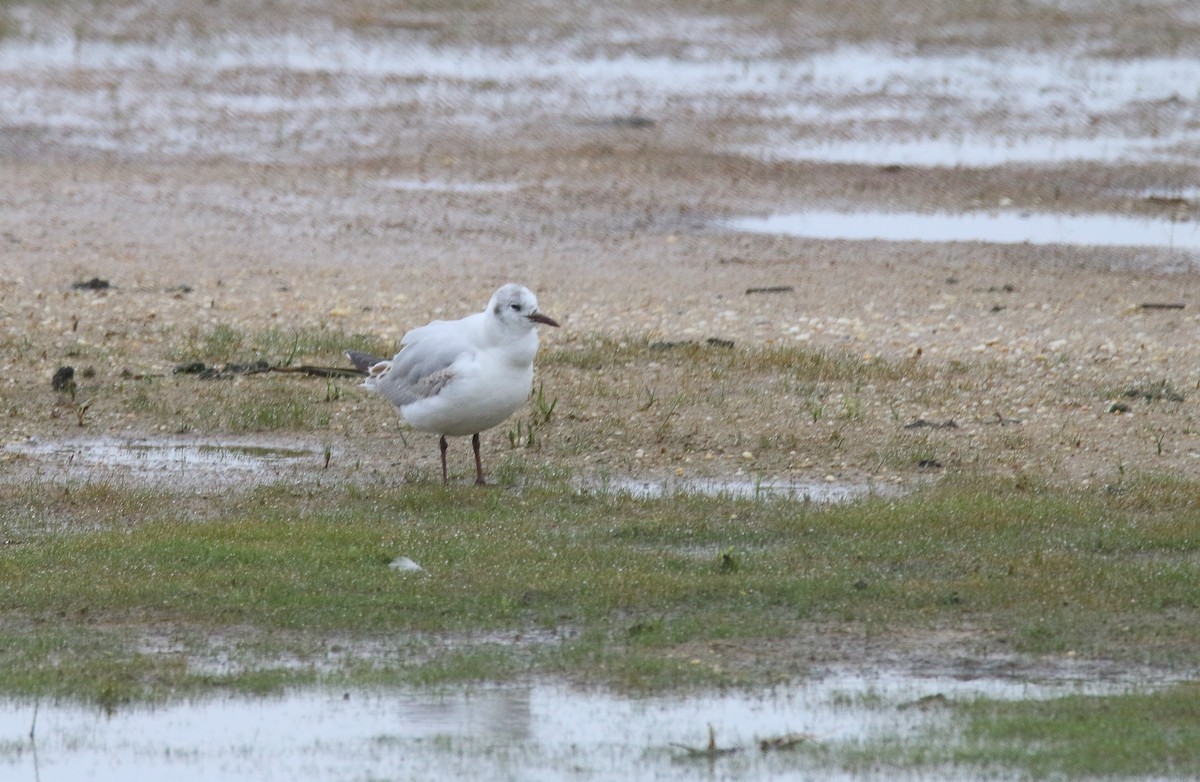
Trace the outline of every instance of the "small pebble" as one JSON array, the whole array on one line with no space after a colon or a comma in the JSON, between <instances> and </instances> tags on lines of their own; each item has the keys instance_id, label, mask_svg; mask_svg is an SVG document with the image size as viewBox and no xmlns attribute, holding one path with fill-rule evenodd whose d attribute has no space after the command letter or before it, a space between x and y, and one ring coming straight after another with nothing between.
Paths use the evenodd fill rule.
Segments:
<instances>
[{"instance_id":1,"label":"small pebble","mask_svg":"<svg viewBox=\"0 0 1200 782\"><path fill-rule=\"evenodd\" d=\"M396 571L405 572L422 572L425 570L420 565L410 558L402 556L395 559L389 564L389 568Z\"/></svg>"}]
</instances>

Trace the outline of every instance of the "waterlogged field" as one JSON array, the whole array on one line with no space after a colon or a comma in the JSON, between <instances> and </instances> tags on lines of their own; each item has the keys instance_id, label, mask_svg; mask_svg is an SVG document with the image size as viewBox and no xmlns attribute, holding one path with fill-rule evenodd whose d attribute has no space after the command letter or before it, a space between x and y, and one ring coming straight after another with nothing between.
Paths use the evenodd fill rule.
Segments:
<instances>
[{"instance_id":1,"label":"waterlogged field","mask_svg":"<svg viewBox=\"0 0 1200 782\"><path fill-rule=\"evenodd\" d=\"M217 763L223 779L366 778L557 778L689 780L707 774L733 780L804 776L826 779L937 779L992 778L1018 766L1039 777L1090 778L1118 771L1132 776L1152 770L1163 776L1194 767L1194 687L1178 686L1150 698L1128 694L1130 683L1030 683L1001 678L912 677L887 671L864 673L838 671L760 693L733 691L630 698L607 691L542 683L492 686L456 691L304 688L273 697L211 697L149 708L127 708L102 714L67 703L6 703L0 706L0 734L17 735L36 723L37 745L12 746L0 761L20 772L107 781L167 774L180 780L208 779Z\"/></svg>"},{"instance_id":2,"label":"waterlogged field","mask_svg":"<svg viewBox=\"0 0 1200 782\"><path fill-rule=\"evenodd\" d=\"M166 729L151 741L187 755L198 779L225 763L223 725L288 723L305 714L349 714L322 735L267 734L237 757L243 778L261 778L267 766L286 776L295 757L325 757L333 746L435 778L453 768L496 769L495 748L529 775L586 761L598 780L651 772L685 779L697 763L721 763L736 779L841 769L956 778L1002 769L1083 778L1116 767L1128 775L1188 776L1197 772L1196 649L1200 647L1200 485L1184 475L1117 462L1105 481L1079 485L1010 461L1061 442L1062 431L1024 431L1018 419L952 418L1012 376L1005 365L892 360L827 349L580 335L544 349L530 405L487 438L493 488L468 486L468 451L456 447L452 482L441 486L434 442L397 426L390 408L365 395L353 377L313 373L344 367L340 346L387 353L381 341L332 329L262 330L223 326L161 334L154 344L162 374L97 373L57 392L33 388L9 397L11 418L46 416L68 435L10 441L0 491L0 687L6 694L7 763L41 768L27 729L51 764L114 780L140 768L145 749L107 722L102 735L87 726L102 712L134 725L155 715L211 727L211 738L183 740ZM711 721L647 721L644 735L563 734L562 715L591 713L600 692L610 699L595 719L647 706L717 715ZM1165 382L1128 395L1100 386L1063 391L1102 404L1113 398L1177 424L1186 395ZM421 717L481 688L491 699L541 702L544 712L522 712L530 730L497 739L490 708L468 695L446 723ZM77 345L75 358L121 365L126 349ZM849 675L843 691L797 695ZM721 728L710 748L704 730L715 720Z\"/></svg>"},{"instance_id":3,"label":"waterlogged field","mask_svg":"<svg viewBox=\"0 0 1200 782\"><path fill-rule=\"evenodd\" d=\"M1135 484L1125 494L1061 494L1036 484L998 486L953 479L903 497L870 497L842 505L681 495L647 500L553 483L480 491L432 485L299 487L279 484L213 498L99 484L11 487L5 494L5 683L13 692L77 695L112 704L221 687L252 690L271 683L369 680L419 683L549 673L637 690L697 684L760 685L784 681L850 653L853 646L903 645L926 632L973 630L971 655L983 663L1024 654L1185 670L1193 663L1197 639L1196 512L1162 511L1162 494L1190 492L1192 485Z\"/></svg>"},{"instance_id":4,"label":"waterlogged field","mask_svg":"<svg viewBox=\"0 0 1200 782\"><path fill-rule=\"evenodd\" d=\"M721 729L748 749L747 776L783 767L918 770L1025 768L1031 773L1085 777L1118 767L1126 774L1194 775L1200 768L1195 684L1171 684L1194 674L1200 595L1195 508L1192 485L1143 482L1117 492L1064 493L1039 484L997 484L958 478L900 497L872 496L841 505L682 494L649 500L544 479L508 488L272 485L214 496L90 483L38 484L5 488L0 684L12 700L10 728L37 702L80 702L117 714L181 700L212 703L196 712L204 724L221 724L229 696L269 696L282 717L303 708L288 692L379 693L561 681L584 689L563 696L567 713L597 687L634 697L733 689ZM753 744L812 716L784 695L842 668L885 672L902 659L903 698L847 688L843 705L851 723L876 727L843 735L818 720L782 762L757 756ZM1060 684L1032 701L985 683L1000 676ZM779 714L751 731L733 716L760 698ZM689 757L669 747L671 732L647 726L651 733L626 746ZM704 759L703 722L691 723L694 756ZM955 677L983 688L946 697ZM40 731L67 718L48 706ZM477 727L461 739L469 748L492 728ZM16 734L9 737L11 762L24 762ZM925 715L912 725L897 716L905 707ZM504 744L520 751L531 739L521 735ZM418 740L399 727L401 745Z\"/></svg>"},{"instance_id":5,"label":"waterlogged field","mask_svg":"<svg viewBox=\"0 0 1200 782\"><path fill-rule=\"evenodd\" d=\"M1014 6L962 3L617 3L593 8L516 4L144 4L122 0L81 9L63 2L0 5L0 570L0 776L23 778L325 779L938 778L1197 778L1200 668L1200 377L1196 261L1196 15L1186 3ZM483 438L490 489L474 489L469 445L452 443L450 484L441 485L436 439L405 428L385 402L358 389L342 351L390 355L408 327L472 312L507 280L527 283L562 327L545 334L529 405Z\"/></svg>"}]
</instances>

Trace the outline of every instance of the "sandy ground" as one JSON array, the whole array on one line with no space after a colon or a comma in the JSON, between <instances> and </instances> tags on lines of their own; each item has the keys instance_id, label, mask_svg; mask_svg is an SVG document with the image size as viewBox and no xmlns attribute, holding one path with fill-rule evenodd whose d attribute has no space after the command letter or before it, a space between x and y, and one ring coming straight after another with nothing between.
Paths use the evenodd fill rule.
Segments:
<instances>
[{"instance_id":1,"label":"sandy ground","mask_svg":"<svg viewBox=\"0 0 1200 782\"><path fill-rule=\"evenodd\" d=\"M1195 98L1188 89L1142 97L1138 83L1102 107L1050 80L1043 105L1021 87L1061 67L1071 77L1153 61L1189 69L1199 19L1185 2L1085 14L1051 3L1017 15L953 3L859 15L820 4L716 10L478 6L399 11L365 2L295 8L283 19L275 7L111 4L82 22L66 7L16 7L8 12L0 81L12 110L0 123L1 440L157 435L163 425L122 405L122 373L169 375L179 334L215 328L335 328L394 341L415 324L478 310L498 284L513 279L529 285L564 328L544 335L547 351L608 339L733 340L736 350L796 345L915 367L910 380L832 383L819 393L854 402L854 413L811 420L812 392L775 393L751 372L729 406L712 401L664 439L662 417L633 415L647 396L701 383L676 364L613 361L601 375L550 368L540 378L562 406L552 435L531 460L648 476L690 473L906 482L927 476L915 459L880 457L878 444L916 436L941 465L1048 476L1072 486L1115 481L1128 470L1195 475L1200 466L1196 390L1200 385L1194 252L1168 246L851 241L739 233L721 228L723 218L818 209L943 213L1020 211L1195 221L1197 169L1186 156L1200 141ZM805 159L793 151L842 138L880 147L945 137L967 142L1162 140L1168 153L1095 160L1021 160L993 165L930 164ZM383 404L348 398L327 431L298 435L345 449L366 431L397 426ZM82 429L50 388L51 374L64 363L95 369L79 393L96 401ZM920 70L927 54L931 70L975 67L1013 80L980 97ZM210 393L197 380L168 378L162 391L184 401ZM416 463L432 469L437 449L413 437ZM905 424L955 420L955 429L913 433ZM108 291L74 290L71 284L96 277L112 282ZM506 449L499 429L488 437L492 453ZM190 432L219 438L220 421ZM389 52L412 58L412 66L390 66ZM897 69L873 83L872 67ZM9 475L28 460L8 455ZM367 453L395 466L394 453Z\"/></svg>"}]
</instances>

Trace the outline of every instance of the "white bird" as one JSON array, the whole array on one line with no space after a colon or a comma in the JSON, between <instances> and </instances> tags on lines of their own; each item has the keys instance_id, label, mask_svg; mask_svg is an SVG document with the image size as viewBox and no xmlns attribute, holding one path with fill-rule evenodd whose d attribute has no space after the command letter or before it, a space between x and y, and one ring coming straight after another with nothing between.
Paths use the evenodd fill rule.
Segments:
<instances>
[{"instance_id":1,"label":"white bird","mask_svg":"<svg viewBox=\"0 0 1200 782\"><path fill-rule=\"evenodd\" d=\"M345 354L368 377L362 386L382 394L396 406L401 416L418 431L439 434L443 482L447 482L447 437L471 435L477 475L476 484L484 484L479 433L503 422L526 401L532 389L533 363L539 345L536 323L557 327L557 321L539 312L536 296L524 286L510 283L498 288L483 311L454 321L437 320L409 331L401 340L401 350L390 361L355 352Z\"/></svg>"}]
</instances>

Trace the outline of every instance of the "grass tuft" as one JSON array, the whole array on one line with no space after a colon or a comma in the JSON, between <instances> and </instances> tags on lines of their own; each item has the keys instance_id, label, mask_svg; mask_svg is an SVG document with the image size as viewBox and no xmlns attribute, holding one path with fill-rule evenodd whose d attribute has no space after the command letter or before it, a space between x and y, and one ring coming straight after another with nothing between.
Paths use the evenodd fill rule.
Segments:
<instances>
[{"instance_id":1,"label":"grass tuft","mask_svg":"<svg viewBox=\"0 0 1200 782\"><path fill-rule=\"evenodd\" d=\"M594 336L543 352L538 362L549 367L564 367L596 371L637 362L644 363L669 359L692 365L702 365L717 373L740 371L769 374L782 374L800 380L826 382L866 382L928 376L929 371L913 363L864 358L845 352L794 346L759 346L729 349L725 347L693 342L673 343L655 342L645 338L632 336L622 339Z\"/></svg>"},{"instance_id":2,"label":"grass tuft","mask_svg":"<svg viewBox=\"0 0 1200 782\"><path fill-rule=\"evenodd\" d=\"M340 366L348 366L344 354L348 350L390 357L394 352L394 347L369 334L348 334L342 330L323 327L303 329L268 329L251 333L227 324L219 324L209 329L193 329L180 338L168 339L167 359L175 363L198 360L213 363L228 363L251 364L258 361L264 361L273 366L287 366L301 360L330 363Z\"/></svg>"}]
</instances>

